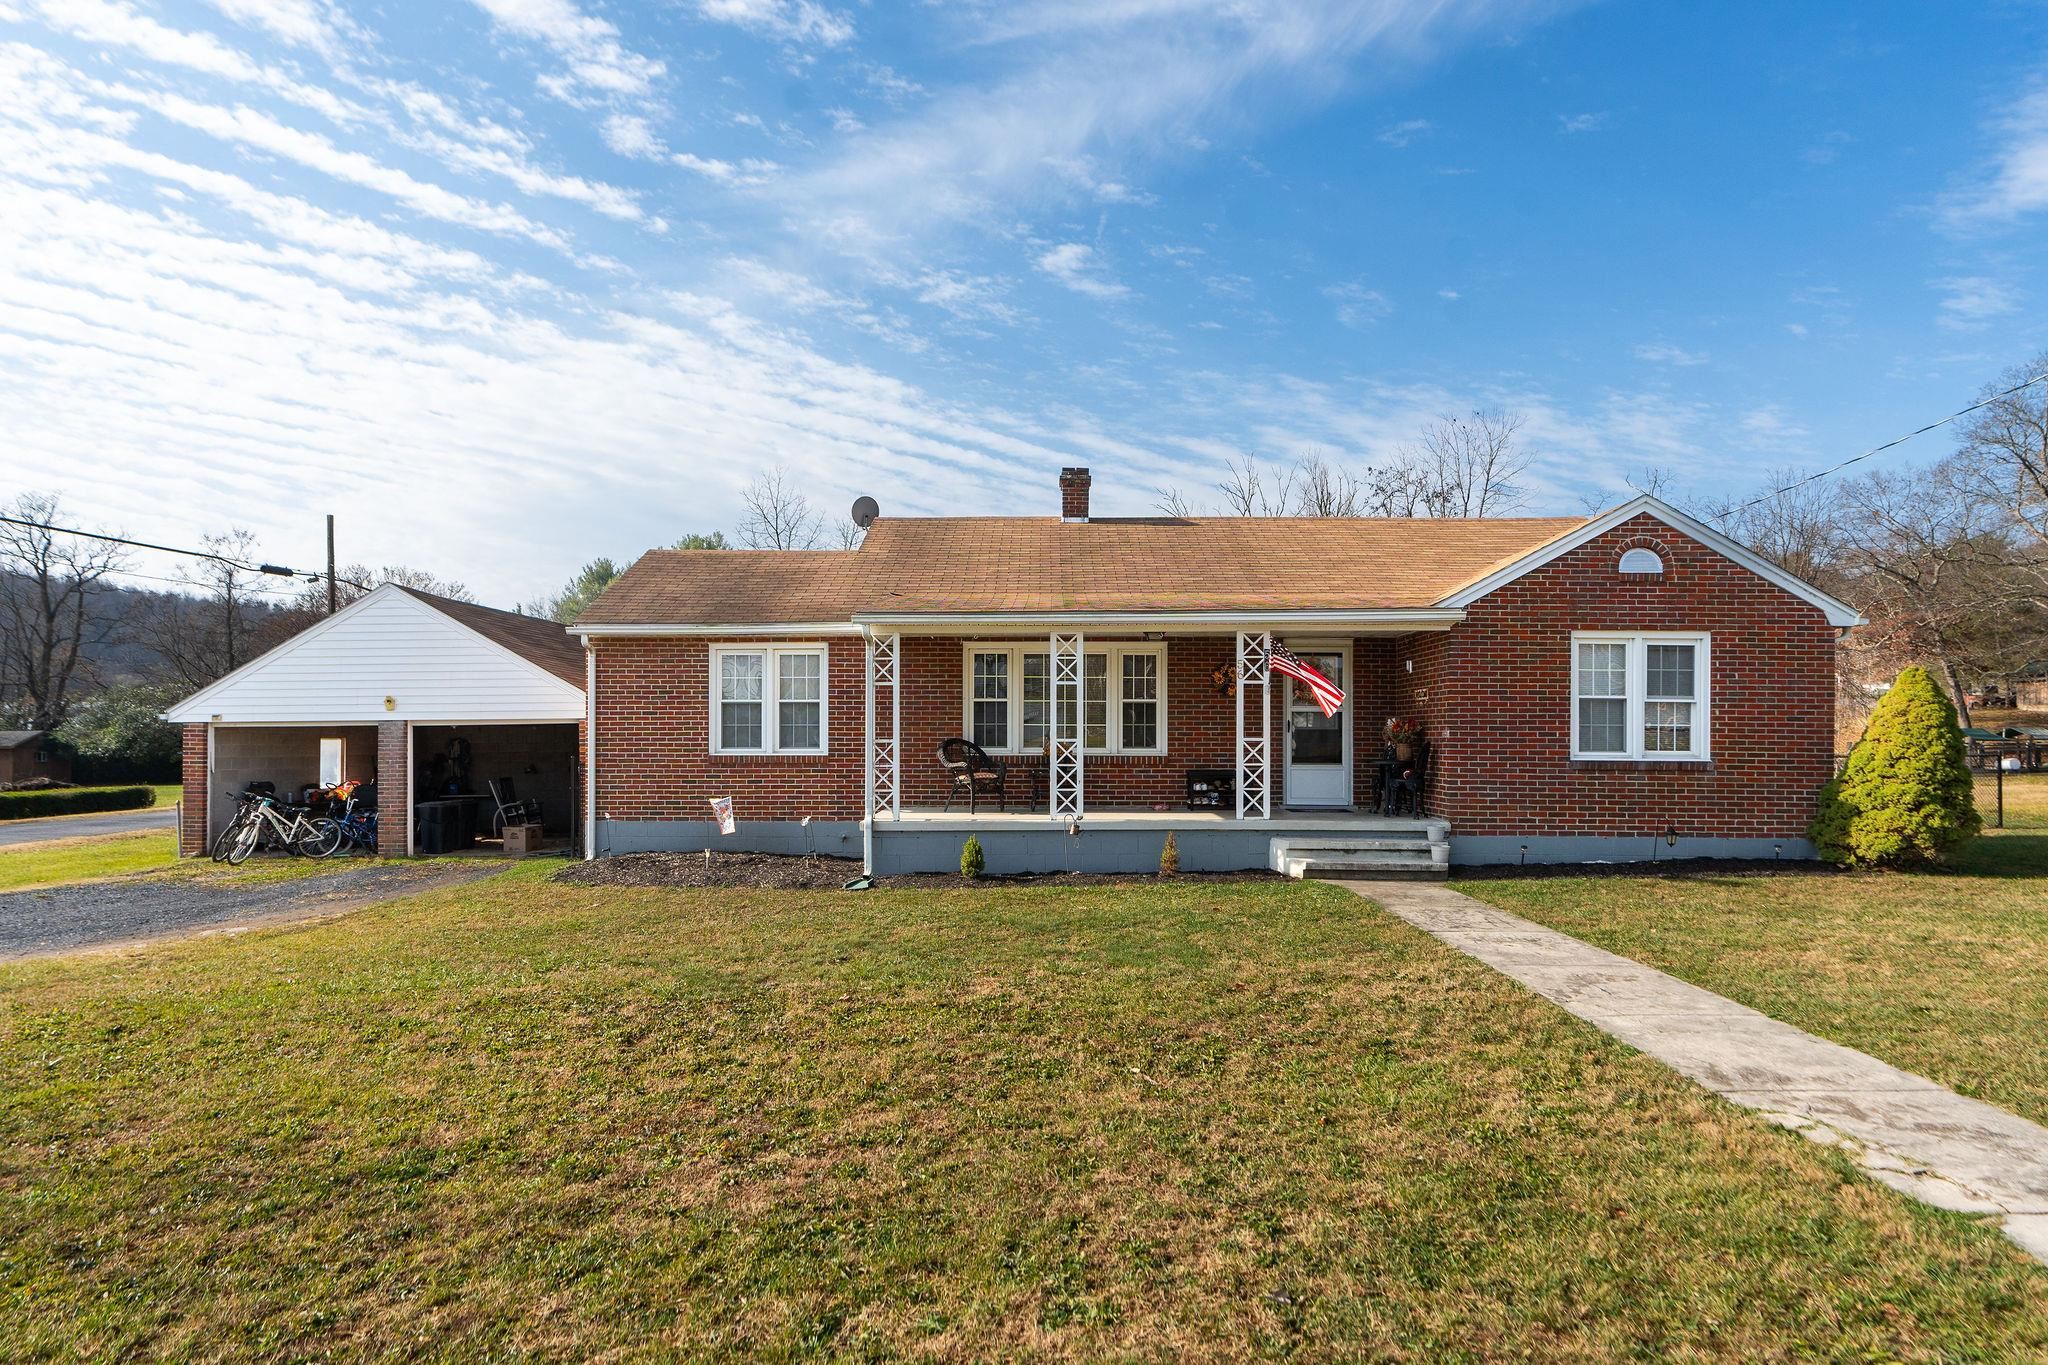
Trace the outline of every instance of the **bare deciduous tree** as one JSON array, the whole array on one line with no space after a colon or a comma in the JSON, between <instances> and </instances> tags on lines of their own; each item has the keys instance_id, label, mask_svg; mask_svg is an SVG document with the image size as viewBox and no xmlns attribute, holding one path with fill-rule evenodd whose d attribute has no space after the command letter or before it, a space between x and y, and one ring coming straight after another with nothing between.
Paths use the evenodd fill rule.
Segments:
<instances>
[{"instance_id":1,"label":"bare deciduous tree","mask_svg":"<svg viewBox=\"0 0 2048 1365\"><path fill-rule=\"evenodd\" d=\"M22 524L0 523L0 692L8 709L30 728L53 729L66 720L85 672L84 652L109 638L115 618L104 591L108 577L123 567L127 556L120 546L61 534L48 528L60 522L61 500L54 494L30 493L17 496L8 514Z\"/></svg>"},{"instance_id":2,"label":"bare deciduous tree","mask_svg":"<svg viewBox=\"0 0 2048 1365\"><path fill-rule=\"evenodd\" d=\"M1956 482L1964 475L1953 458L1929 470L1874 474L1843 486L1840 542L1847 589L1869 620L1862 646L1898 660L1929 662L1944 674L1966 724L1969 716L1965 672L2004 672L2015 591L2010 565L2013 538L1998 509L1959 493Z\"/></svg>"},{"instance_id":3,"label":"bare deciduous tree","mask_svg":"<svg viewBox=\"0 0 2048 1365\"><path fill-rule=\"evenodd\" d=\"M1289 515L1292 511L1294 474L1292 469L1269 475L1255 455L1246 452L1228 465L1225 479L1217 486L1223 500L1223 514L1244 517L1273 517Z\"/></svg>"},{"instance_id":4,"label":"bare deciduous tree","mask_svg":"<svg viewBox=\"0 0 2048 1365\"><path fill-rule=\"evenodd\" d=\"M2003 393L2048 370L2048 352L2026 365L2010 371L1988 386L1985 396L2000 394L1971 420L1955 458L1955 484L1963 494L2001 509L2015 535L2013 570L2031 586L2036 604L2048 609L2048 381L2034 383L2010 393Z\"/></svg>"},{"instance_id":5,"label":"bare deciduous tree","mask_svg":"<svg viewBox=\"0 0 2048 1365\"><path fill-rule=\"evenodd\" d=\"M203 687L261 652L262 600L277 581L248 567L260 554L253 533L240 527L203 537L202 544L209 556L180 573L191 593L166 595L160 607L140 624L141 640L156 653L170 679L189 688ZM322 612L325 607L325 586L317 590Z\"/></svg>"},{"instance_id":6,"label":"bare deciduous tree","mask_svg":"<svg viewBox=\"0 0 2048 1365\"><path fill-rule=\"evenodd\" d=\"M1363 490L1356 476L1326 460L1320 452L1312 450L1299 460L1293 471L1294 516L1323 518L1356 517L1364 514Z\"/></svg>"},{"instance_id":7,"label":"bare deciduous tree","mask_svg":"<svg viewBox=\"0 0 2048 1365\"><path fill-rule=\"evenodd\" d=\"M1802 580L1833 593L1843 592L1844 512L1842 487L1824 479L1808 481L1808 475L1794 468L1767 472L1760 486L1770 491L1736 499L1704 518L1733 538Z\"/></svg>"},{"instance_id":8,"label":"bare deciduous tree","mask_svg":"<svg viewBox=\"0 0 2048 1365\"><path fill-rule=\"evenodd\" d=\"M822 517L780 467L757 476L741 494L745 513L738 532L744 545L752 549L805 550L816 548L822 535Z\"/></svg>"},{"instance_id":9,"label":"bare deciduous tree","mask_svg":"<svg viewBox=\"0 0 2048 1365\"><path fill-rule=\"evenodd\" d=\"M1423 431L1416 448L1406 453L1403 462L1420 471L1426 490L1421 515L1474 518L1503 515L1519 507L1523 492L1518 483L1529 463L1520 453L1515 439L1525 420L1520 413L1488 408L1462 417L1444 416Z\"/></svg>"}]
</instances>

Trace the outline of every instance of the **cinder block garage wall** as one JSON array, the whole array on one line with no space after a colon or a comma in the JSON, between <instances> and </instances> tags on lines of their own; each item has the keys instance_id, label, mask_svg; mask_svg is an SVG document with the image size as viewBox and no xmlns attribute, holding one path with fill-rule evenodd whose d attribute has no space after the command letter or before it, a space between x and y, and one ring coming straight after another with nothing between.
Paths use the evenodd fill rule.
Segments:
<instances>
[{"instance_id":1,"label":"cinder block garage wall","mask_svg":"<svg viewBox=\"0 0 2048 1365\"><path fill-rule=\"evenodd\" d=\"M376 727L255 727L215 726L213 738L213 772L208 803L208 840L217 835L234 813L234 803L224 797L226 793L238 793L251 781L274 782L281 797L319 779L319 740L338 736L344 740L344 777L368 782L378 776Z\"/></svg>"},{"instance_id":2,"label":"cinder block garage wall","mask_svg":"<svg viewBox=\"0 0 2048 1365\"><path fill-rule=\"evenodd\" d=\"M575 772L579 747L579 727L571 724L444 726L413 726L414 800L430 799L423 786L423 776L434 753L445 751L452 735L468 740L471 750L470 782L475 794L488 795L490 779L510 778L520 799L540 799L547 833L567 834L579 809Z\"/></svg>"}]
</instances>

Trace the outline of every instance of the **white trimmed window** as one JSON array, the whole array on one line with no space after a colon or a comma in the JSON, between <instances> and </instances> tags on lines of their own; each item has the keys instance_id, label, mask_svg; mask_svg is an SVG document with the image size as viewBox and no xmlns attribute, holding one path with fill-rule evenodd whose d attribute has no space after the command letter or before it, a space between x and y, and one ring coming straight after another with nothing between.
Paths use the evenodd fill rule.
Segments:
<instances>
[{"instance_id":1,"label":"white trimmed window","mask_svg":"<svg viewBox=\"0 0 2048 1365\"><path fill-rule=\"evenodd\" d=\"M1163 754L1166 750L1165 643L1089 646L1083 658L1082 723L1084 752L1099 754ZM1051 671L1049 650L1025 645L988 643L965 646L963 734L992 754L1041 752L1050 738Z\"/></svg>"},{"instance_id":2,"label":"white trimmed window","mask_svg":"<svg viewBox=\"0 0 2048 1365\"><path fill-rule=\"evenodd\" d=\"M1578 760L1703 760L1709 757L1709 636L1702 634L1575 633L1572 638L1571 756Z\"/></svg>"},{"instance_id":3,"label":"white trimmed window","mask_svg":"<svg viewBox=\"0 0 2048 1365\"><path fill-rule=\"evenodd\" d=\"M319 740L319 783L322 787L331 788L340 785L344 779L345 767L345 740L340 737L324 737Z\"/></svg>"},{"instance_id":4,"label":"white trimmed window","mask_svg":"<svg viewBox=\"0 0 2048 1365\"><path fill-rule=\"evenodd\" d=\"M760 647L714 647L711 652L711 748L713 753L778 753L821 754L827 752L826 651L822 645Z\"/></svg>"}]
</instances>

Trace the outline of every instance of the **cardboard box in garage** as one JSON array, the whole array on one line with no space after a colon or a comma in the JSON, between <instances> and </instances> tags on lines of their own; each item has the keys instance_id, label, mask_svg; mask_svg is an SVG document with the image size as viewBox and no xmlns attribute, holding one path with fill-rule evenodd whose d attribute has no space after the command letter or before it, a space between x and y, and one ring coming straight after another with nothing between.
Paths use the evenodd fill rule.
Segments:
<instances>
[{"instance_id":1,"label":"cardboard box in garage","mask_svg":"<svg viewBox=\"0 0 2048 1365\"><path fill-rule=\"evenodd\" d=\"M504 830L504 851L508 854L524 854L539 850L542 833L542 825L529 823L506 826Z\"/></svg>"}]
</instances>

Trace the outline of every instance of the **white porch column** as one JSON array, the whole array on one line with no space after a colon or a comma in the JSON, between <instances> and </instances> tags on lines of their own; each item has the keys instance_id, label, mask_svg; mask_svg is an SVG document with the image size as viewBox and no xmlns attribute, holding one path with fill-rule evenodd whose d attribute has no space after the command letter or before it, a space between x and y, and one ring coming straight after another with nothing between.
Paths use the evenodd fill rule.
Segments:
<instances>
[{"instance_id":1,"label":"white porch column","mask_svg":"<svg viewBox=\"0 0 2048 1365\"><path fill-rule=\"evenodd\" d=\"M1056 633L1050 637L1051 737L1049 760L1049 810L1052 820L1080 819L1084 813L1083 786L1084 683L1085 655L1082 634L1063 635Z\"/></svg>"},{"instance_id":2,"label":"white porch column","mask_svg":"<svg viewBox=\"0 0 2048 1365\"><path fill-rule=\"evenodd\" d=\"M864 764L865 768L865 811L863 825L864 871L873 872L873 824L885 806L892 820L900 820L900 634L870 634L866 638ZM888 713L885 731L878 726L877 692L887 691Z\"/></svg>"},{"instance_id":3,"label":"white porch column","mask_svg":"<svg viewBox=\"0 0 2048 1365\"><path fill-rule=\"evenodd\" d=\"M1240 632L1237 637L1236 742L1237 766L1237 819L1264 819L1270 817L1270 733L1271 715L1268 659L1271 642L1270 632ZM1257 708L1257 735L1247 733L1246 708L1255 701Z\"/></svg>"}]
</instances>

